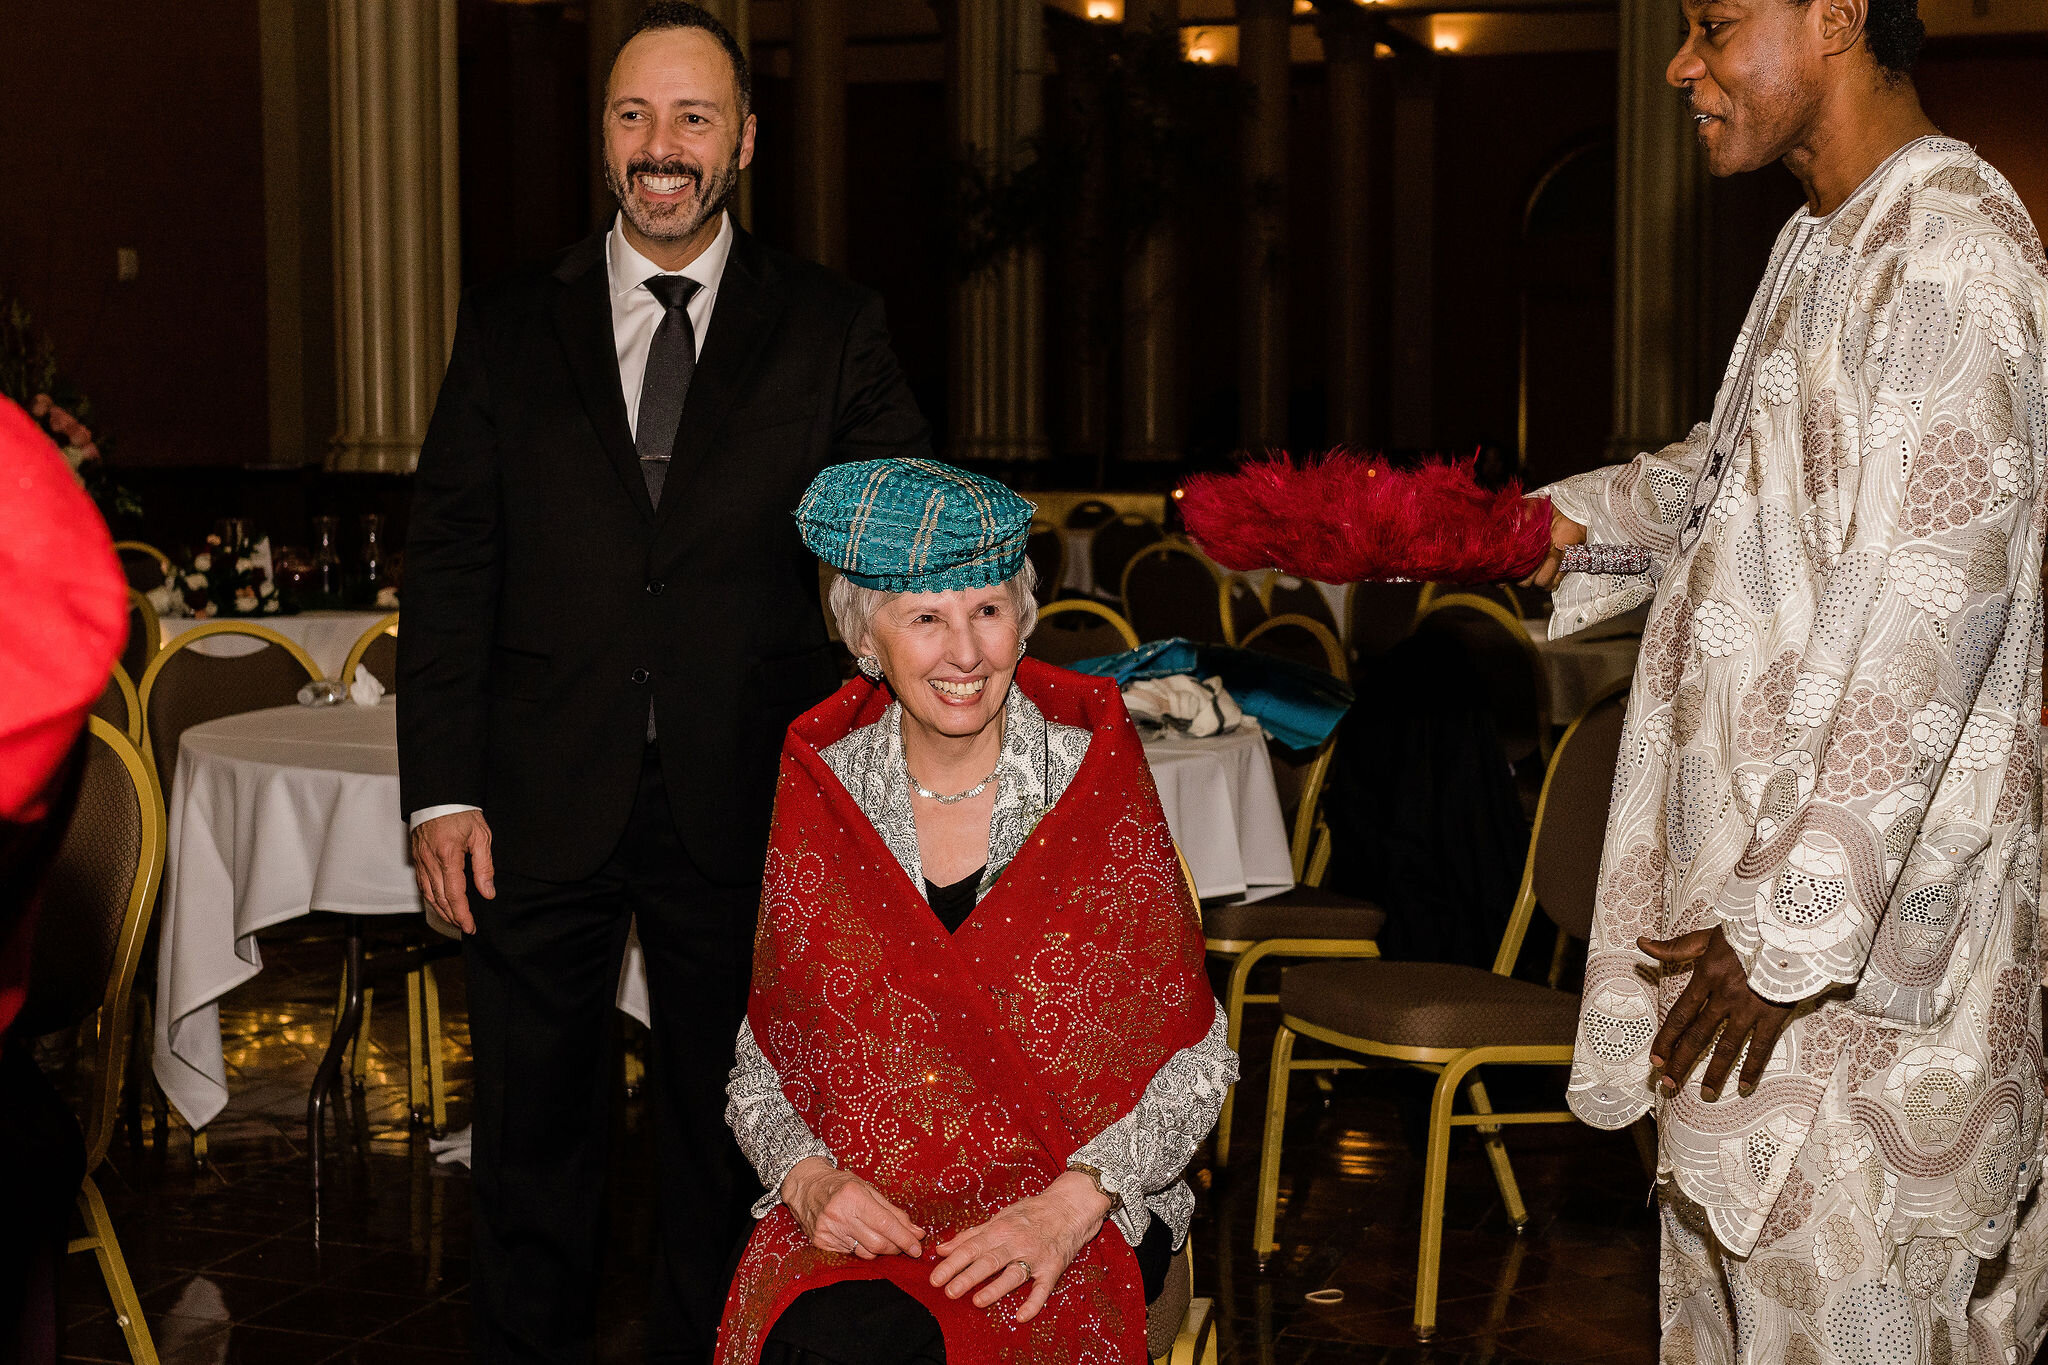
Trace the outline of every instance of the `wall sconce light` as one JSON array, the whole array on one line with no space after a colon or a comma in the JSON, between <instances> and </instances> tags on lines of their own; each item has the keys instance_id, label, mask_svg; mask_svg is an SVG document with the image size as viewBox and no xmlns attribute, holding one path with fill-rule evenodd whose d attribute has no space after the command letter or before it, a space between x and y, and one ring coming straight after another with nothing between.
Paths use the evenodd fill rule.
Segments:
<instances>
[{"instance_id":1,"label":"wall sconce light","mask_svg":"<svg viewBox=\"0 0 2048 1365\"><path fill-rule=\"evenodd\" d=\"M1206 31L1197 29L1188 35L1185 56L1188 61L1198 64L1213 64L1217 59L1216 45L1213 39Z\"/></svg>"},{"instance_id":2,"label":"wall sconce light","mask_svg":"<svg viewBox=\"0 0 2048 1365\"><path fill-rule=\"evenodd\" d=\"M1116 23L1122 19L1122 5L1119 0L1087 0L1086 9L1086 17L1091 21L1102 23Z\"/></svg>"}]
</instances>

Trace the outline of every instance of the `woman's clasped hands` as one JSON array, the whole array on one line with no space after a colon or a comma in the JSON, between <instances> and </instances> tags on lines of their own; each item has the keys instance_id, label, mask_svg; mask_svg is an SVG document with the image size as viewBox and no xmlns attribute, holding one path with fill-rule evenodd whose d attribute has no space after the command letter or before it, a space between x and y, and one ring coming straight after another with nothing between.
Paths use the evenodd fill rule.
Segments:
<instances>
[{"instance_id":1,"label":"woman's clasped hands","mask_svg":"<svg viewBox=\"0 0 2048 1365\"><path fill-rule=\"evenodd\" d=\"M940 1259L930 1281L955 1300L972 1291L974 1305L985 1308L1029 1282L1033 1286L1014 1318L1027 1323L1040 1312L1064 1272L1101 1229L1111 1204L1087 1175L1071 1171L1054 1180L1043 1192L1008 1206L984 1222L935 1246ZM924 1231L868 1182L816 1156L798 1163L784 1180L782 1196L814 1248L869 1260L893 1253L921 1259Z\"/></svg>"}]
</instances>

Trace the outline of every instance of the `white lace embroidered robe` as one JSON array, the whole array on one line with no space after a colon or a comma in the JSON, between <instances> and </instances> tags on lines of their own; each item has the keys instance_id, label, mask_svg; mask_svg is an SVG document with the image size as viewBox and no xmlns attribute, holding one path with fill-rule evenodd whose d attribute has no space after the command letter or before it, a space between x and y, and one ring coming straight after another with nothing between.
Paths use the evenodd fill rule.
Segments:
<instances>
[{"instance_id":1,"label":"white lace embroidered robe","mask_svg":"<svg viewBox=\"0 0 2048 1365\"><path fill-rule=\"evenodd\" d=\"M1545 490L1594 540L1650 547L1657 576L1615 778L1569 1103L1588 1123L1613 1129L1658 1111L1662 1174L1705 1209L1721 1246L1741 1256L1805 1222L1814 1188L1787 1178L1804 1143L1821 1140L1846 1174L1874 1147L1878 1162L1857 1198L1889 1236L1957 1236L1980 1257L1998 1253L2041 1161L2041 1034L2037 913L2043 481L2048 435L2042 332L2048 324L2048 259L2011 186L1964 144L1933 137L1910 145L1825 221L1797 214L1783 232L1716 401L1716 423L1665 449ZM1719 924L1764 996L1809 1003L1782 1037L1754 1096L1701 1100L1701 1066L1668 1103L1652 1092L1648 1045L1686 978L1659 979L1633 945ZM1553 635L1570 632L1651 598L1652 579L1581 576L1561 586ZM1714 495L1712 448L1724 429L1727 468ZM1699 539L1683 551L1681 530L1698 508Z\"/></svg>"}]
</instances>

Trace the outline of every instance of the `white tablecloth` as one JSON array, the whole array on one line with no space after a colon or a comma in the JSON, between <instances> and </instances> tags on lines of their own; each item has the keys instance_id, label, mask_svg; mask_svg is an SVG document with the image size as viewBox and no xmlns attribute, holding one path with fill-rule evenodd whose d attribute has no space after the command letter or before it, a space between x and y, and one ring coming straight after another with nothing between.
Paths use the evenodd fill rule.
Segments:
<instances>
[{"instance_id":1,"label":"white tablecloth","mask_svg":"<svg viewBox=\"0 0 2048 1365\"><path fill-rule=\"evenodd\" d=\"M1206 739L1171 736L1146 741L1144 748L1170 827L1203 899L1259 900L1285 892L1294 885L1288 838L1264 735L1250 722L1235 732Z\"/></svg>"},{"instance_id":2,"label":"white tablecloth","mask_svg":"<svg viewBox=\"0 0 2048 1365\"><path fill-rule=\"evenodd\" d=\"M1532 619L1523 622L1543 662L1551 694L1551 720L1559 726L1566 726L1583 714L1589 705L1609 688L1632 677L1640 648L1639 635L1623 635L1590 640L1574 635L1555 642L1548 639L1548 620Z\"/></svg>"},{"instance_id":3,"label":"white tablecloth","mask_svg":"<svg viewBox=\"0 0 2048 1365\"><path fill-rule=\"evenodd\" d=\"M193 726L182 737L169 820L169 846L159 916L160 938L154 1070L166 1093L193 1128L205 1127L229 1097L218 1012L221 996L261 972L259 931L317 910L346 913L424 915L410 864L407 831L399 807L395 700L374 707L274 708ZM1269 758L1261 735L1251 728L1209 740L1161 739L1145 746L1171 827L1205 899L1272 896L1292 886L1288 846ZM618 1006L644 1023L648 1017L644 968L637 942L631 942L621 972Z\"/></svg>"},{"instance_id":4,"label":"white tablecloth","mask_svg":"<svg viewBox=\"0 0 2048 1365\"><path fill-rule=\"evenodd\" d=\"M361 635L390 611L307 611L298 614L224 619L252 621L276 631L304 649L326 676L336 678L346 661L348 653ZM196 642L191 648L216 657L233 657L258 650L262 646L245 638L215 637ZM170 617L161 621L164 644L203 622L188 618Z\"/></svg>"}]
</instances>

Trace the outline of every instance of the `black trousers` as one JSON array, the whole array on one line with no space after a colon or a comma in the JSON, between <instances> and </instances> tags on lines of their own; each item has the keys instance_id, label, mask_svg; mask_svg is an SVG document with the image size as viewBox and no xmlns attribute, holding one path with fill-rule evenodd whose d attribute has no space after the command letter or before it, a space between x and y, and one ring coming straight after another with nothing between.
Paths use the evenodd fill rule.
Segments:
<instances>
[{"instance_id":1,"label":"black trousers","mask_svg":"<svg viewBox=\"0 0 2048 1365\"><path fill-rule=\"evenodd\" d=\"M591 1358L605 1222L606 1158L619 1077L607 1063L617 982L630 921L636 924L647 965L652 1034L648 1081L656 1144L657 1245L647 1330L650 1362L709 1362L736 1246L752 1227L747 1211L759 1184L724 1123L725 1086L748 990L758 886L714 886L692 864L677 834L657 759L650 745L627 829L615 853L592 878L553 884L500 872L493 901L472 900L478 930L464 951L475 1070L472 1295L475 1357L484 1362L584 1362Z\"/></svg>"}]
</instances>

